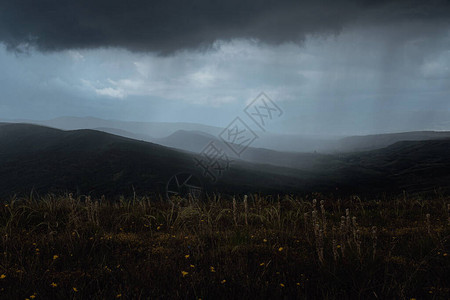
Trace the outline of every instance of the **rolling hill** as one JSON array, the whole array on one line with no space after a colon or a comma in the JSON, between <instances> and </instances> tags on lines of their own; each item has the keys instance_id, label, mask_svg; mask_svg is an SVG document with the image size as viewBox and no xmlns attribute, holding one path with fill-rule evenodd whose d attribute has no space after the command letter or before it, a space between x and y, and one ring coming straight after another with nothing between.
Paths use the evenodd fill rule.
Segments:
<instances>
[{"instance_id":1,"label":"rolling hill","mask_svg":"<svg viewBox=\"0 0 450 300\"><path fill-rule=\"evenodd\" d=\"M421 141L450 138L450 131L415 131L411 132L390 133L371 135L346 137L338 140L334 149L338 152L344 152L357 151L372 150L387 147L398 142L407 141Z\"/></svg>"},{"instance_id":2,"label":"rolling hill","mask_svg":"<svg viewBox=\"0 0 450 300\"><path fill-rule=\"evenodd\" d=\"M189 172L201 178L207 191L233 194L253 192L272 193L294 193L313 192L354 193L371 194L407 191L428 191L437 188L450 188L450 139L420 141L398 142L382 149L360 152L332 155L285 153L264 149L248 149L248 155L254 156L246 159L254 162L234 160L229 168L214 184L201 175L203 171L196 164L193 158L201 158L196 154L178 150L152 143L135 140L95 130L81 130L65 131L31 124L8 124L2 123L0 129L0 196L4 197L16 194L28 194L32 190L40 193L55 192L71 192L82 194L118 196L132 193L157 195L165 192L166 183L171 176L180 172ZM283 166L273 165L274 161Z\"/></svg>"},{"instance_id":3,"label":"rolling hill","mask_svg":"<svg viewBox=\"0 0 450 300\"><path fill-rule=\"evenodd\" d=\"M4 196L16 193L28 193L32 190L39 192L73 191L84 194L113 195L136 193L164 193L166 184L170 177L180 172L189 172L201 176L202 170L194 164L195 155L158 145L93 130L83 130L65 131L31 124L1 124L0 129L0 195ZM237 161L216 185L206 187L218 191L260 190L264 191L277 190L296 190L298 178L303 176L295 170L285 170L275 167L254 165ZM210 185L205 178L205 184Z\"/></svg>"},{"instance_id":4,"label":"rolling hill","mask_svg":"<svg viewBox=\"0 0 450 300\"><path fill-rule=\"evenodd\" d=\"M35 124L65 130L92 129L130 138L164 145L183 150L199 152L197 140L207 136L216 139L223 128L194 123L146 122L135 122L111 120L89 117L62 117L49 120L13 120L8 122ZM316 136L274 133L256 131L259 137L251 147L284 152L316 152L327 154L372 150L386 147L400 141L417 141L444 138L450 138L450 131L418 131L376 134L359 136Z\"/></svg>"},{"instance_id":5,"label":"rolling hill","mask_svg":"<svg viewBox=\"0 0 450 300\"><path fill-rule=\"evenodd\" d=\"M264 164L282 167L299 169L304 170L311 170L316 168L324 161L328 163L334 156L324 154L301 152L284 152L263 148L258 148L251 146L241 153L240 159L247 162L259 164ZM227 156L232 158L236 157L232 150L220 139L212 135L197 131L192 131L180 130L167 137L158 139L154 139L154 142L165 146L197 153L199 153L211 142L225 152Z\"/></svg>"}]
</instances>

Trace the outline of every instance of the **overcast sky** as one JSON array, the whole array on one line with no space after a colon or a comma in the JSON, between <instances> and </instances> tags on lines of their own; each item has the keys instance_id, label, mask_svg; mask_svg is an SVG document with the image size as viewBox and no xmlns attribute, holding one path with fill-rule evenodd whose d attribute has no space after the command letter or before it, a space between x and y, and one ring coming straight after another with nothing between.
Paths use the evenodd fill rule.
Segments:
<instances>
[{"instance_id":1,"label":"overcast sky","mask_svg":"<svg viewBox=\"0 0 450 300\"><path fill-rule=\"evenodd\" d=\"M107 119L201 123L225 127L235 116L242 116L244 107L262 91L282 108L284 114L267 129L274 131L307 134L358 134L427 129L450 130L450 4L446 1L349 1L345 0L323 1L173 1L167 0L126 2L117 0L63 1L3 0L0 8L0 119L48 119L61 116L93 116Z\"/></svg>"}]
</instances>

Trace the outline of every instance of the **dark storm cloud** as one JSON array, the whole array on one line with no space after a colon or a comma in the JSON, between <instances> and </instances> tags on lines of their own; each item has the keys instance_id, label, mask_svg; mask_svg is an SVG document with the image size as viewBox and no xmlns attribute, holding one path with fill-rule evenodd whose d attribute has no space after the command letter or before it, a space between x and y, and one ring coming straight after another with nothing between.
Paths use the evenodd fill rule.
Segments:
<instances>
[{"instance_id":1,"label":"dark storm cloud","mask_svg":"<svg viewBox=\"0 0 450 300\"><path fill-rule=\"evenodd\" d=\"M4 42L10 49L20 50L27 47L36 47L42 51L54 51L79 48L120 47L135 51L152 51L168 53L181 49L208 47L217 39L225 40L233 38L254 38L266 43L275 44L289 41L300 42L308 34L337 33L345 26L350 26L356 22L360 24L387 23L405 20L419 20L431 21L446 20L450 11L448 1L398 1L394 2L378 1L325 0L319 1L261 0L244 1L240 0L196 0L192 1L180 0L139 0L135 1L113 0L40 0L2 0L0 4L0 41Z\"/></svg>"}]
</instances>

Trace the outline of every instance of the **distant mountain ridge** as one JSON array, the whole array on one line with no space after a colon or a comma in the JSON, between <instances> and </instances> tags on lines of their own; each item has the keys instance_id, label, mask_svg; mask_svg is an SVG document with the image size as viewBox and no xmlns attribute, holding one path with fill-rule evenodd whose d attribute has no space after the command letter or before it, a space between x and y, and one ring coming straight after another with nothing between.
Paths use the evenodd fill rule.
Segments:
<instances>
[{"instance_id":1,"label":"distant mountain ridge","mask_svg":"<svg viewBox=\"0 0 450 300\"><path fill-rule=\"evenodd\" d=\"M414 131L412 132L406 132L394 133L380 134L360 136L353 136L347 137L340 139L338 145L337 150L346 151L357 151L378 149L383 148L401 141L420 141L438 139L450 138L450 131Z\"/></svg>"},{"instance_id":2,"label":"distant mountain ridge","mask_svg":"<svg viewBox=\"0 0 450 300\"><path fill-rule=\"evenodd\" d=\"M202 176L202 170L194 164L195 155L186 153L159 145L88 129L66 131L30 124L0 124L0 197L17 193L28 193L32 190L40 192L75 191L86 194L98 194L118 195L133 192L143 193L164 194L166 183L171 176L180 172L188 172ZM285 182L286 174L278 168L269 168L238 162L222 177L220 183L213 188L220 191L238 191L242 189L272 190L295 189L295 184ZM295 171L289 171L296 176L301 176ZM253 175L256 171L259 174L257 180Z\"/></svg>"},{"instance_id":3,"label":"distant mountain ridge","mask_svg":"<svg viewBox=\"0 0 450 300\"><path fill-rule=\"evenodd\" d=\"M194 123L186 123L180 122L176 123L162 122L142 122L128 121L108 120L92 117L60 117L55 119L45 120L11 120L7 123L26 123L46 126L66 130L88 129L103 128L108 128L126 131L135 134L139 134L155 138L164 137L169 135L178 130L183 128L187 130L197 130L213 134L217 134L223 129L217 127Z\"/></svg>"},{"instance_id":4,"label":"distant mountain ridge","mask_svg":"<svg viewBox=\"0 0 450 300\"><path fill-rule=\"evenodd\" d=\"M258 163L235 160L217 183L211 183L204 177L203 170L197 166L193 158L201 158L193 153L181 151L156 144L131 139L95 130L82 130L66 131L30 124L4 124L0 125L0 197L6 197L15 194L29 194L31 190L41 193L68 191L80 194L105 195L115 196L132 193L157 195L164 193L166 183L171 176L180 172L189 172L202 178L207 190L229 194L255 192L275 194L280 193L326 192L341 193L382 193L399 192L403 189L410 192L421 191L431 191L438 188L450 189L450 139L441 139L421 141L402 141L381 149L351 153L335 154L282 153L265 149L249 149L248 153L254 155L252 159ZM282 166L269 165L275 161Z\"/></svg>"},{"instance_id":5,"label":"distant mountain ridge","mask_svg":"<svg viewBox=\"0 0 450 300\"><path fill-rule=\"evenodd\" d=\"M306 170L314 168L319 161L328 155L313 153L285 152L262 148L258 148L251 146L243 151L239 158L248 162L260 164L266 164L290 168L304 169ZM201 132L188 131L184 130L180 130L167 137L154 140L154 142L165 146L188 151L196 153L200 153L209 143L213 142L215 146L222 150L229 158L236 158L236 154L229 148L224 141L219 138L212 135Z\"/></svg>"},{"instance_id":6,"label":"distant mountain ridge","mask_svg":"<svg viewBox=\"0 0 450 300\"><path fill-rule=\"evenodd\" d=\"M216 140L223 128L193 123L136 122L106 120L90 117L83 118L75 117L63 117L45 121L26 120L27 123L42 125L65 130L86 129L98 130L139 140L161 144L166 146L188 151L198 152L202 150L206 135ZM251 148L263 148L276 151L289 152L317 152L325 154L360 151L378 149L388 146L396 142L409 140L416 141L450 137L450 131L415 131L407 132L379 134L360 136L336 137L318 137L299 135L289 135L257 132L259 138L252 143ZM15 120L20 121L25 122L24 120Z\"/></svg>"}]
</instances>

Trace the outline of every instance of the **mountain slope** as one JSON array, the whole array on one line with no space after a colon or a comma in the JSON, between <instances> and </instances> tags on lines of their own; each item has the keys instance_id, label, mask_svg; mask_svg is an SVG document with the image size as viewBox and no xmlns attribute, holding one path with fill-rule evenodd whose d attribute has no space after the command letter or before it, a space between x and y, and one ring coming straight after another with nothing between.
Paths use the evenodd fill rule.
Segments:
<instances>
[{"instance_id":1,"label":"mountain slope","mask_svg":"<svg viewBox=\"0 0 450 300\"><path fill-rule=\"evenodd\" d=\"M450 131L416 131L412 132L392 133L387 134L383 134L360 136L352 136L343 138L339 140L335 148L336 151L341 152L358 151L380 149L402 141L424 141L429 140L450 138Z\"/></svg>"},{"instance_id":2,"label":"mountain slope","mask_svg":"<svg viewBox=\"0 0 450 300\"><path fill-rule=\"evenodd\" d=\"M316 144L318 150L322 149L321 155L314 151L299 152L287 151L278 151L271 148L258 147L258 139L247 148L240 158L249 162L262 163L266 162L274 165L299 168L307 167L311 160L327 158L326 154L347 153L380 149L401 141L421 141L450 138L450 132L443 132L423 131L421 132L411 132L349 137L333 140L328 140L326 144ZM199 131L179 130L174 133L166 137L151 140L153 142L170 147L193 152L200 153L205 146L212 141L226 151L228 155L233 156L233 152L216 136ZM278 143L282 136L276 136L270 135L274 143ZM307 148L312 150L313 145L309 144ZM319 147L327 147L327 151L323 149ZM295 140L295 135L290 137Z\"/></svg>"},{"instance_id":3,"label":"mountain slope","mask_svg":"<svg viewBox=\"0 0 450 300\"><path fill-rule=\"evenodd\" d=\"M435 188L450 186L450 139L437 139L439 140L416 141L407 141L399 142L382 149L364 152L348 155L342 160L351 165L358 165L367 169L383 172L384 176L394 183L397 188L410 191L431 190Z\"/></svg>"},{"instance_id":4,"label":"mountain slope","mask_svg":"<svg viewBox=\"0 0 450 300\"><path fill-rule=\"evenodd\" d=\"M98 130L131 138L161 144L180 149L197 152L191 149L197 147L188 140L198 135L207 135L216 138L224 128L192 123L145 122L132 122L111 120L89 117L62 117L50 120L17 120L12 122L24 122L32 124L42 125L64 130L91 129ZM284 152L307 152L336 153L362 151L384 148L399 141L417 141L444 138L450 138L450 131L414 131L406 132L343 137L300 135L256 132L259 137L251 146L255 148L261 148Z\"/></svg>"},{"instance_id":5,"label":"mountain slope","mask_svg":"<svg viewBox=\"0 0 450 300\"><path fill-rule=\"evenodd\" d=\"M155 144L141 142L92 130L63 131L32 125L17 124L0 126L0 176L1 180L0 185L1 191L24 192L33 189L40 191L55 190L77 190L83 193L95 192L111 194L123 192L135 185L140 189L161 190L167 177L171 176L178 168L189 167L192 161L191 157Z\"/></svg>"},{"instance_id":6,"label":"mountain slope","mask_svg":"<svg viewBox=\"0 0 450 300\"><path fill-rule=\"evenodd\" d=\"M30 124L2 124L0 128L0 195L4 196L16 193L29 193L32 189L39 192L76 191L80 193L118 195L135 191L139 193L164 193L166 183L171 176L182 171L193 173L201 177L202 170L195 165L194 155L155 144L130 139L93 130L64 131ZM204 178L205 187L211 190L235 192L236 191L248 191L293 190L297 188L297 180L303 176L299 171L249 164L237 160L216 185L212 185Z\"/></svg>"},{"instance_id":7,"label":"mountain slope","mask_svg":"<svg viewBox=\"0 0 450 300\"><path fill-rule=\"evenodd\" d=\"M261 148L256 148L251 146L241 153L240 159L251 163L262 164L266 164L275 166L305 170L310 170L320 166L324 167L333 160L333 156L329 155L313 153L289 152L284 152ZM199 153L211 142L226 153L229 158L236 158L236 154L220 139L214 136L201 132L180 130L167 137L153 140L154 142L165 146L197 153Z\"/></svg>"},{"instance_id":8,"label":"mountain slope","mask_svg":"<svg viewBox=\"0 0 450 300\"><path fill-rule=\"evenodd\" d=\"M149 136L158 138L167 136L181 129L202 131L212 134L217 134L223 129L217 127L194 123L172 122L136 122L130 121L108 120L92 117L71 117L61 117L49 120L14 120L9 122L14 123L26 123L40 125L65 130L91 129L102 128L121 130L134 134Z\"/></svg>"},{"instance_id":9,"label":"mountain slope","mask_svg":"<svg viewBox=\"0 0 450 300\"><path fill-rule=\"evenodd\" d=\"M30 124L0 124L0 196L5 197L14 194L28 194L33 190L41 193L66 191L84 194L118 196L122 194L164 194L167 181L171 176L180 172L189 172L197 175L202 180L207 191L233 194L253 192L272 193L325 192L373 194L399 192L403 189L410 191L431 190L435 188L450 188L450 139L433 140L414 142L400 142L382 149L355 153L322 156L306 154L288 153L283 157L273 151L262 149L249 149L249 153L263 156L252 158L261 163L254 163L237 160L233 161L229 170L225 171L216 183L212 183L202 176L202 170L195 164L194 157L202 158L191 153L180 151L155 144L126 138L98 131L86 130L64 131ZM277 160L285 159L282 163L291 167L281 167L268 164L271 155L275 155ZM308 167L302 170L294 168L305 163L301 161L302 157L305 161L310 160Z\"/></svg>"}]
</instances>

